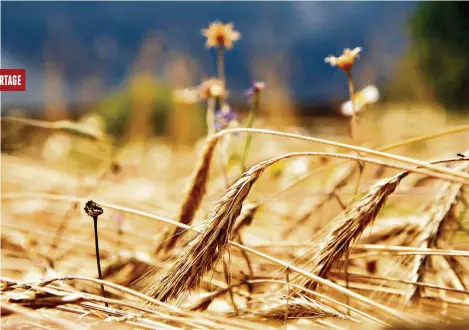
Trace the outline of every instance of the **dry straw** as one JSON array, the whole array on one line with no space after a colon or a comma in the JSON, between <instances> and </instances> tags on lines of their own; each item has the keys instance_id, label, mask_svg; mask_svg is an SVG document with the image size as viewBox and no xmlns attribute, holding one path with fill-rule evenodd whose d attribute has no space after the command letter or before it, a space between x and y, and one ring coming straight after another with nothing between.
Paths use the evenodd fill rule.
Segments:
<instances>
[{"instance_id":1,"label":"dry straw","mask_svg":"<svg viewBox=\"0 0 469 330\"><path fill-rule=\"evenodd\" d=\"M226 238L230 236L226 229L232 228L235 212L239 214L242 202L246 196L249 189L265 167L277 161L288 157L313 155L318 156L325 155L353 160L361 160L391 167L405 169L409 171L422 172L418 169L410 169L403 166L394 165L367 158L349 155L318 153L295 153L284 155L262 163L254 167L243 176L227 193L218 204L216 211L204 230L197 237L175 264L185 266L184 272L178 272L178 267L173 267L169 273L163 278L165 285L158 283L148 290L158 294L158 296L175 297L194 288L202 276L213 267L217 258L210 257L211 253L220 256L226 246L220 238L221 234ZM412 322L409 318L391 308L369 299L305 270L258 251L231 241L231 245L281 266L287 267L292 271L342 294L350 297L398 319ZM100 201L100 205L107 207L144 216L169 223L181 228L195 230L189 226L145 212L135 210ZM56 200L70 201L71 200L79 201L83 199L43 194L8 194L7 196L3 195L1 199L24 198L44 198ZM173 283L184 281L182 290L177 290L176 294L171 293L171 288L181 288ZM204 249L203 245L209 241L213 243L210 249ZM221 226L215 225L220 221L225 223ZM458 158L449 161L460 161L465 160Z\"/></svg>"},{"instance_id":2,"label":"dry straw","mask_svg":"<svg viewBox=\"0 0 469 330\"><path fill-rule=\"evenodd\" d=\"M455 127L437 132L407 139L394 143L389 144L380 147L378 146L374 147L379 151L388 151L394 149L403 147L419 142L423 142L442 137L467 131L469 130L469 125L460 125ZM314 176L324 172L324 171L347 163L347 161L338 161L331 164L321 166L308 174L299 180L293 183L283 190L272 199L269 200L269 202L278 198L280 195L304 182ZM347 176L345 172L342 177L342 181L343 179L346 183L354 172L352 170ZM380 167L382 172L384 167ZM340 179L338 182L341 183Z\"/></svg>"},{"instance_id":3,"label":"dry straw","mask_svg":"<svg viewBox=\"0 0 469 330\"><path fill-rule=\"evenodd\" d=\"M284 321L286 309L288 312L288 320L304 318L313 319L328 317L337 317L346 320L351 318L324 304L316 300L314 300L304 295L298 295L295 297L287 299L285 296L274 296L269 298L263 297L262 301L256 301L256 303L252 305L252 310L248 310L244 312L244 316L260 318L265 320Z\"/></svg>"},{"instance_id":4,"label":"dry straw","mask_svg":"<svg viewBox=\"0 0 469 330\"><path fill-rule=\"evenodd\" d=\"M99 141L103 142L108 140L107 136L103 132L89 127L83 124L72 122L68 120L63 120L52 122L45 121L32 119L12 117L4 117L0 120L4 122L9 122L32 126L34 127L53 130L60 131L85 138L90 139L94 141Z\"/></svg>"}]
</instances>

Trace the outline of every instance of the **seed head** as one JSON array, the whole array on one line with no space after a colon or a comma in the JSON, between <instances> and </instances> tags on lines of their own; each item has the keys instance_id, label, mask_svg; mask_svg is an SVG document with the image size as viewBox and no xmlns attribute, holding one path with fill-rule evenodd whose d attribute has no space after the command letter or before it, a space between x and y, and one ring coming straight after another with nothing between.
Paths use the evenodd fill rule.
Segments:
<instances>
[{"instance_id":1,"label":"seed head","mask_svg":"<svg viewBox=\"0 0 469 330\"><path fill-rule=\"evenodd\" d=\"M203 29L201 34L207 38L206 45L207 48L215 47L218 48L223 48L229 50L233 47L233 42L234 42L240 39L240 33L234 29L233 23L226 24L216 21L209 25L208 29Z\"/></svg>"},{"instance_id":2,"label":"seed head","mask_svg":"<svg viewBox=\"0 0 469 330\"><path fill-rule=\"evenodd\" d=\"M353 65L356 58L359 58L359 53L363 50L359 47L357 47L352 50L348 48L346 48L341 56L337 57L330 55L329 56L325 58L325 62L330 64L332 66L336 66L345 71L348 72L350 71Z\"/></svg>"},{"instance_id":3,"label":"seed head","mask_svg":"<svg viewBox=\"0 0 469 330\"><path fill-rule=\"evenodd\" d=\"M99 216L103 214L103 210L101 206L100 206L95 202L91 200L85 204L85 208L84 209L88 216L89 215L91 217L95 217Z\"/></svg>"}]
</instances>

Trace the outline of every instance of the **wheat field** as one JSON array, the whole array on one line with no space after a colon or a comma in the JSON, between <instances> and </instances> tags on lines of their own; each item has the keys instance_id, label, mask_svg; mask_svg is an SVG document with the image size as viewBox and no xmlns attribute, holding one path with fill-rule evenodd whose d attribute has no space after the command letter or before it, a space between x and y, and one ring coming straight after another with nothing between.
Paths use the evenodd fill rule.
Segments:
<instances>
[{"instance_id":1,"label":"wheat field","mask_svg":"<svg viewBox=\"0 0 469 330\"><path fill-rule=\"evenodd\" d=\"M217 77L204 80L200 85L174 90L174 101L179 108L171 117L166 138L152 136L143 127L148 120L145 104L148 95L137 95L124 144L100 127L101 117L89 112L79 119L54 121L10 115L2 117L1 198L1 326L5 329L306 329L318 328L335 329L466 329L469 325L469 192L469 116L450 113L433 103L380 103L375 86L355 87L353 61L366 61L366 51L359 48L346 49L340 57L329 56L323 64L342 72L349 95L338 118L304 118L296 114L287 97L267 83L255 82L247 94L248 114L234 114L229 104L229 80L225 75L224 60L237 42L242 42L232 24L214 23L202 31L208 47L216 50ZM188 107L195 103L204 105L204 134L193 144L176 143L192 130L187 118Z\"/></svg>"}]
</instances>

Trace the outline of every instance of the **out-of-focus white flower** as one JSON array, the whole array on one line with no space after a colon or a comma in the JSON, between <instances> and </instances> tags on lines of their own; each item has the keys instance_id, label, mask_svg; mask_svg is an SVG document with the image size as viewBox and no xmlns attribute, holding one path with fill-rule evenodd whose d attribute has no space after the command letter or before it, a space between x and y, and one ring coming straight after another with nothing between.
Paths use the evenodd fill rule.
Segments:
<instances>
[{"instance_id":1,"label":"out-of-focus white flower","mask_svg":"<svg viewBox=\"0 0 469 330\"><path fill-rule=\"evenodd\" d=\"M186 89L175 90L172 95L172 98L175 103L186 104L193 104L199 101L200 97L198 88L184 88Z\"/></svg>"},{"instance_id":2,"label":"out-of-focus white flower","mask_svg":"<svg viewBox=\"0 0 469 330\"><path fill-rule=\"evenodd\" d=\"M355 94L355 101L356 113L360 112L366 105L372 104L378 101L379 97L379 91L374 85L369 85L360 91ZM350 100L342 104L341 109L341 113L345 116L352 116L353 112L353 105L351 100Z\"/></svg>"}]
</instances>

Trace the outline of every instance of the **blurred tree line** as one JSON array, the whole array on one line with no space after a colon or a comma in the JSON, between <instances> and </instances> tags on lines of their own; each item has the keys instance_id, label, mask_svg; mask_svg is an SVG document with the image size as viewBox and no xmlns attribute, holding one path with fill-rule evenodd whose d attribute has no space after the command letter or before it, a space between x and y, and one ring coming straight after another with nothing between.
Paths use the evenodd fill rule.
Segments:
<instances>
[{"instance_id":1,"label":"blurred tree line","mask_svg":"<svg viewBox=\"0 0 469 330\"><path fill-rule=\"evenodd\" d=\"M400 64L395 82L391 84L391 98L394 94L396 99L408 98L416 100L437 102L452 110L461 110L469 105L469 2L443 2L421 2L411 17L409 23L410 34L412 42L408 53Z\"/></svg>"}]
</instances>

